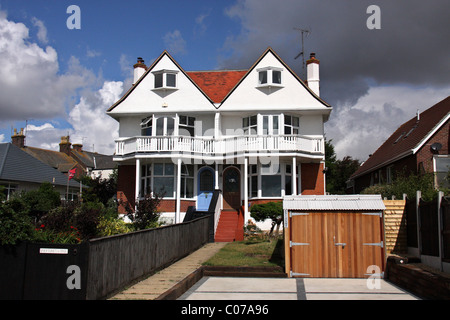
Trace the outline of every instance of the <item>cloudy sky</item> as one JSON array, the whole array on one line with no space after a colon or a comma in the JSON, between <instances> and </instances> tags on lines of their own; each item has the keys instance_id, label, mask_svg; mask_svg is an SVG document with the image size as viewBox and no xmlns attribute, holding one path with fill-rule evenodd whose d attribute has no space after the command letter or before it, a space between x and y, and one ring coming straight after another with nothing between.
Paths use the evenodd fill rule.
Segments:
<instances>
[{"instance_id":1,"label":"cloudy sky","mask_svg":"<svg viewBox=\"0 0 450 320\"><path fill-rule=\"evenodd\" d=\"M132 66L141 55L149 65L166 48L185 70L249 68L269 45L298 73L302 74L302 58L294 59L302 49L299 29L310 29L310 33L305 39L305 53L315 52L321 63L321 97L335 108L325 127L327 138L332 140L339 158L348 155L363 161L402 123L450 95L450 1L388 0L240 0L218 1L204 0L130 1L98 0L90 1L42 0L0 0L0 142L10 141L12 128L27 127L27 145L57 150L61 135L70 134L73 142L82 142L86 149L111 154L114 149L114 140L118 135L118 124L104 112L130 86ZM66 13L71 3L80 7L81 29L69 29L66 24L74 12ZM366 22L373 17L367 10L371 4L380 7L380 29L369 29Z\"/></svg>"}]
</instances>

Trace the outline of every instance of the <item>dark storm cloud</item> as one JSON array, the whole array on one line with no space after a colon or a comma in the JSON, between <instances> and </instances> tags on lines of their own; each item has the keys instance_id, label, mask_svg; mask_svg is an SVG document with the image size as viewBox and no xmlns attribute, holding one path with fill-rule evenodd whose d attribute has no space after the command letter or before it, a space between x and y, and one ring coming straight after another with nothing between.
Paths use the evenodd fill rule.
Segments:
<instances>
[{"instance_id":1,"label":"dark storm cloud","mask_svg":"<svg viewBox=\"0 0 450 320\"><path fill-rule=\"evenodd\" d=\"M297 74L302 75L302 59L294 59L301 50L301 35L295 28L310 29L311 33L305 40L305 61L313 51L320 60L321 97L333 106L333 112L325 127L326 137L333 140L338 157L349 155L364 161L402 123L413 117L418 109L424 111L450 94L450 20L448 16L450 9L450 0L421 1L417 0L286 0L279 1L267 0L240 0L226 11L227 15L242 27L240 35L228 37L223 48L220 64L224 68L249 68L267 47L271 46ZM381 15L381 29L370 30L367 26L367 20L372 16L366 12L370 5L378 5Z\"/></svg>"},{"instance_id":2,"label":"dark storm cloud","mask_svg":"<svg viewBox=\"0 0 450 320\"><path fill-rule=\"evenodd\" d=\"M450 20L448 16L450 9L450 0L440 0L423 1L415 0L375 0L371 1L357 0L329 0L311 1L285 0L281 1L248 0L239 2L227 11L228 16L242 23L242 31L239 36L229 39L224 47L234 53L222 60L222 65L229 67L249 67L267 46L272 46L282 58L301 75L301 59L293 59L301 50L301 34L293 28L309 28L312 32L305 40L307 59L313 50L321 61L322 96L332 104L355 101L367 92L371 80L378 85L392 84L431 85L438 86L447 85L449 81L450 61ZM381 12L381 30L368 30L366 23L371 14L367 14L367 8L371 5L379 5Z\"/></svg>"}]
</instances>

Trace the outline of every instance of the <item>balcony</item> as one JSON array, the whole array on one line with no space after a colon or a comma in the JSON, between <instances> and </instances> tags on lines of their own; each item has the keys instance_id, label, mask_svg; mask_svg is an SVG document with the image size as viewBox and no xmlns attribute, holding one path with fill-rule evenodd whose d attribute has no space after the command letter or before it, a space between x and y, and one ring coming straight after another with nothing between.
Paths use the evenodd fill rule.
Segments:
<instances>
[{"instance_id":1,"label":"balcony","mask_svg":"<svg viewBox=\"0 0 450 320\"><path fill-rule=\"evenodd\" d=\"M137 153L149 153L198 154L203 156L218 157L222 157L226 155L234 155L250 153L273 153L290 152L303 153L316 156L324 156L324 138L313 138L305 136L283 135L272 135L258 136L254 136L224 137L219 139L204 137L176 136L154 136L123 138L116 140L116 156L122 156L131 155Z\"/></svg>"}]
</instances>

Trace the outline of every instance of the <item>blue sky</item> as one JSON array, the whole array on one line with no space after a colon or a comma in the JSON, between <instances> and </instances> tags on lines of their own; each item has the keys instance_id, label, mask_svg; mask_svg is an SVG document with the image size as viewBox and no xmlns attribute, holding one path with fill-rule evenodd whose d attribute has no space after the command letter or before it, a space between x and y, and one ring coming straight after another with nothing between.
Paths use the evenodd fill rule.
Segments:
<instances>
[{"instance_id":1,"label":"blue sky","mask_svg":"<svg viewBox=\"0 0 450 320\"><path fill-rule=\"evenodd\" d=\"M301 73L301 61L293 59L301 50L300 33L293 28L307 28L312 31L305 42L307 55L314 50L321 61L321 96L335 108L325 128L328 139L332 139L339 157L349 155L364 161L401 123L413 117L417 110L424 110L450 95L450 42L449 1L389 0L227 0L210 1L202 0L133 1L113 0L70 1L62 0L0 0L0 142L10 141L11 129L25 127L27 122L27 145L57 150L61 135L70 134L73 142L82 142L86 149L112 154L118 126L104 111L130 86L132 67L139 55L149 64L167 49L185 70L237 69L249 68L268 46L272 47L295 72ZM366 10L371 3L381 7L381 30L368 30L366 22L369 17ZM68 5L78 5L81 11L81 30L69 30L66 25Z\"/></svg>"}]
</instances>

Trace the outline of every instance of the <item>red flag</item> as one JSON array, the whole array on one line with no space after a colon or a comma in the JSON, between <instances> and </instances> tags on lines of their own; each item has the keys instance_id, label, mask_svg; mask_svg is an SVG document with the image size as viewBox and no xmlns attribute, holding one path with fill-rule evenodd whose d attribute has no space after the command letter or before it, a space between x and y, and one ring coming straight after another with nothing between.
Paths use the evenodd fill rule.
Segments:
<instances>
[{"instance_id":1,"label":"red flag","mask_svg":"<svg viewBox=\"0 0 450 320\"><path fill-rule=\"evenodd\" d=\"M70 181L73 177L74 178L76 172L76 168L75 168L69 171L69 179Z\"/></svg>"}]
</instances>

